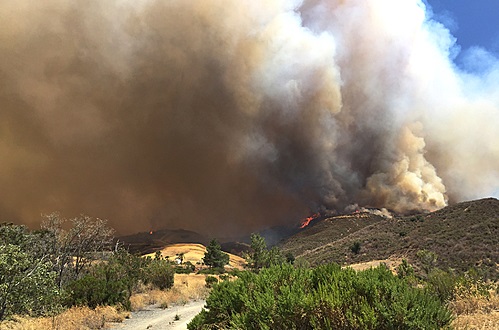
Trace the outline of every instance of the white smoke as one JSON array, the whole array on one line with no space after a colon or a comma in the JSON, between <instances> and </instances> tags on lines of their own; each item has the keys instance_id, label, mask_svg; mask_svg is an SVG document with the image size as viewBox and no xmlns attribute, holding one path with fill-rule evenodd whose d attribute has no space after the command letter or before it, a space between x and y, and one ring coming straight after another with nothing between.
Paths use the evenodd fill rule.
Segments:
<instances>
[{"instance_id":1,"label":"white smoke","mask_svg":"<svg viewBox=\"0 0 499 330\"><path fill-rule=\"evenodd\" d=\"M450 201L480 197L497 192L499 185L499 60L481 48L469 50L465 58L473 72L459 70L451 60L458 50L453 35L441 24L431 19L431 13L417 0L358 0L248 1L211 0L85 1L48 0L41 2L22 0L0 2L0 174L0 186L9 188L0 193L0 215L6 220L33 223L41 212L85 213L106 218L119 230L125 231L171 226L231 233L299 219L309 212L324 208L342 210L354 202L363 207L383 207L397 212L438 209Z\"/></svg>"}]
</instances>

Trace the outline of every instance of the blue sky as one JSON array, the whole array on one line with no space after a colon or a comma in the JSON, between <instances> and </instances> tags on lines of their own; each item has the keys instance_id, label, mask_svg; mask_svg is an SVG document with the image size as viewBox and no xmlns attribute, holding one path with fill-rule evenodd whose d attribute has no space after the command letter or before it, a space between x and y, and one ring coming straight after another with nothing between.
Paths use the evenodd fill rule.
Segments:
<instances>
[{"instance_id":1,"label":"blue sky","mask_svg":"<svg viewBox=\"0 0 499 330\"><path fill-rule=\"evenodd\" d=\"M425 2L431 6L435 15L434 19L444 24L452 33L457 38L457 42L461 47L463 51L474 46L479 46L485 49L499 57L499 0L425 0ZM459 63L459 55L457 59Z\"/></svg>"},{"instance_id":2,"label":"blue sky","mask_svg":"<svg viewBox=\"0 0 499 330\"><path fill-rule=\"evenodd\" d=\"M457 43L461 48L461 52L454 61L460 66L463 66L463 59L465 58L466 50L477 46L485 49L499 59L499 0L423 0L431 6L434 14L434 19L444 24L457 39ZM493 196L499 198L499 188L493 192Z\"/></svg>"}]
</instances>

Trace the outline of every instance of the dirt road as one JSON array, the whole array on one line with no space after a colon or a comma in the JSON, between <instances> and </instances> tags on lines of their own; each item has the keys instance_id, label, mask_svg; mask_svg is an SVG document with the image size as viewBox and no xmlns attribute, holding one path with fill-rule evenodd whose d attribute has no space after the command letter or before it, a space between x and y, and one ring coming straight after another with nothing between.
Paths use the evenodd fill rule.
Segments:
<instances>
[{"instance_id":1,"label":"dirt road","mask_svg":"<svg viewBox=\"0 0 499 330\"><path fill-rule=\"evenodd\" d=\"M148 329L155 330L165 329L172 330L183 330L187 329L187 325L193 317L201 311L205 303L204 299L196 301L192 301L184 305L173 306L166 309L162 309L157 306L151 306L142 311L132 312L130 319L126 319L123 323L116 324L111 327L111 329L122 330ZM179 320L175 320L177 315Z\"/></svg>"}]
</instances>

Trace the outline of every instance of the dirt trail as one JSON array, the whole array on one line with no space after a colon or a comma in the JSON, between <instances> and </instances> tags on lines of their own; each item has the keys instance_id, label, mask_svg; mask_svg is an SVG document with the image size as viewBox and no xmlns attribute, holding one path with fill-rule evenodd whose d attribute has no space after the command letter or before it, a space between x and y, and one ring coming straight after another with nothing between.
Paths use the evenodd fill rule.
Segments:
<instances>
[{"instance_id":1,"label":"dirt trail","mask_svg":"<svg viewBox=\"0 0 499 330\"><path fill-rule=\"evenodd\" d=\"M168 329L183 330L187 329L187 325L192 319L196 315L202 310L205 304L205 300L199 300L197 301L192 301L184 305L178 305L170 307L166 309L162 309L157 306L151 306L143 310L131 313L131 318L126 320L122 323L112 325L110 329L131 330L149 329L153 330ZM179 315L179 320L175 321L175 316Z\"/></svg>"}]
</instances>

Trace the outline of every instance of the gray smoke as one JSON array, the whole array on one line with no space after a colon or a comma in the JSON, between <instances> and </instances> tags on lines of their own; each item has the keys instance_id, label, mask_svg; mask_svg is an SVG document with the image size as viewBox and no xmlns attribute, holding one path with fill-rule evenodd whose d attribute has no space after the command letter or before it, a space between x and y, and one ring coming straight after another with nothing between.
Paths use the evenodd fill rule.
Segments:
<instances>
[{"instance_id":1,"label":"gray smoke","mask_svg":"<svg viewBox=\"0 0 499 330\"><path fill-rule=\"evenodd\" d=\"M121 233L160 228L187 228L219 235L230 235L299 219L323 208L341 210L353 203L365 207L383 207L398 212L439 209L451 201L484 196L499 189L499 60L481 49L469 52L470 61L488 59L479 74L460 71L451 61L455 40L417 0L326 0L290 1L172 0L124 1L17 0L0 2L0 219L34 225L43 213L58 211L67 216L83 213L107 219Z\"/></svg>"}]
</instances>

